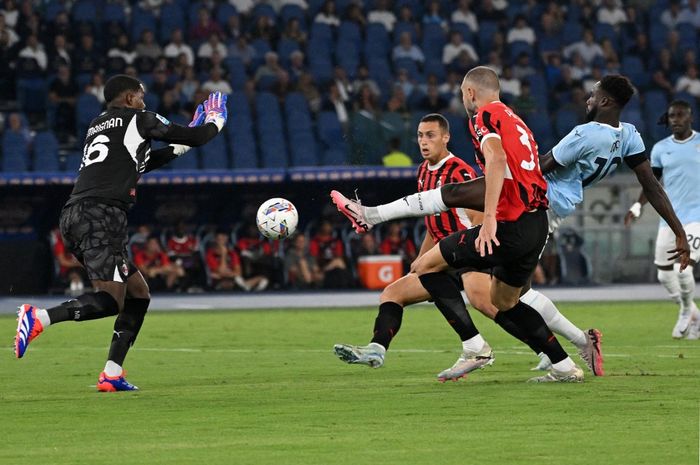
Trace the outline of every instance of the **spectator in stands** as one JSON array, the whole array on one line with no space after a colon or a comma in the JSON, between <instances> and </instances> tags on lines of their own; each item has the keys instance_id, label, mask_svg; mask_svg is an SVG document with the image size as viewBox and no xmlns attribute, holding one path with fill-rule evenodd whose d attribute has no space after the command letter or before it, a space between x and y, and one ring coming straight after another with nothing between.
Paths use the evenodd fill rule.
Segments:
<instances>
[{"instance_id":1,"label":"spectator in stands","mask_svg":"<svg viewBox=\"0 0 700 465\"><path fill-rule=\"evenodd\" d=\"M246 291L258 290L262 290L267 287L268 283L264 276L256 276L249 279L244 279L242 274L240 258L235 249L230 246L228 235L223 230L216 233L214 241L208 248L206 254L206 260L211 280L212 287L217 290L230 290L237 287Z\"/></svg>"},{"instance_id":2,"label":"spectator in stands","mask_svg":"<svg viewBox=\"0 0 700 465\"><path fill-rule=\"evenodd\" d=\"M337 28L340 24L340 20L336 13L336 6L334 0L326 0L317 14L314 19L315 23L325 24L332 27Z\"/></svg>"},{"instance_id":3,"label":"spectator in stands","mask_svg":"<svg viewBox=\"0 0 700 465\"><path fill-rule=\"evenodd\" d=\"M9 46L12 46L18 42L19 42L19 37L16 33L13 28L12 28L7 25L5 17L0 13L0 34L5 33L7 36L7 42Z\"/></svg>"},{"instance_id":4,"label":"spectator in stands","mask_svg":"<svg viewBox=\"0 0 700 465\"><path fill-rule=\"evenodd\" d=\"M284 282L283 273L284 265L279 255L279 242L272 242L262 237L255 223L251 222L241 228L239 234L235 247L239 253L241 260L242 274L245 279L257 276L264 276L267 282L266 287L271 283L276 287L280 287Z\"/></svg>"},{"instance_id":5,"label":"spectator in stands","mask_svg":"<svg viewBox=\"0 0 700 465\"><path fill-rule=\"evenodd\" d=\"M686 70L685 74L680 77L676 82L675 89L676 92L684 92L689 94L696 98L700 98L700 79L698 79L698 73L696 65L689 65Z\"/></svg>"},{"instance_id":6,"label":"spectator in stands","mask_svg":"<svg viewBox=\"0 0 700 465\"><path fill-rule=\"evenodd\" d=\"M179 100L177 97L177 91L174 89L164 92L163 96L160 100L157 110L158 113L171 119L172 119L181 113L185 118L189 113L182 111L181 105Z\"/></svg>"},{"instance_id":7,"label":"spectator in stands","mask_svg":"<svg viewBox=\"0 0 700 465\"><path fill-rule=\"evenodd\" d=\"M410 32L402 32L399 39L399 44L393 48L392 55L392 59L395 63L399 60L408 59L412 60L421 66L424 63L425 57L421 49L416 45L412 43L412 38Z\"/></svg>"},{"instance_id":8,"label":"spectator in stands","mask_svg":"<svg viewBox=\"0 0 700 465\"><path fill-rule=\"evenodd\" d=\"M524 42L530 45L534 44L536 40L535 32L528 24L525 16L521 14L515 18L514 26L510 28L506 37L506 41L509 45L514 42Z\"/></svg>"},{"instance_id":9,"label":"spectator in stands","mask_svg":"<svg viewBox=\"0 0 700 465\"><path fill-rule=\"evenodd\" d=\"M297 83L296 90L302 94L303 94L308 103L310 110L314 113L320 111L322 103L322 96L315 84L313 76L310 72L305 72L300 77Z\"/></svg>"},{"instance_id":10,"label":"spectator in stands","mask_svg":"<svg viewBox=\"0 0 700 465\"><path fill-rule=\"evenodd\" d=\"M157 237L151 236L147 241L144 249L137 251L134 255L134 263L139 270L147 280L152 291L165 290L169 291L174 290L177 283L180 278L184 277L185 273L183 268L171 262L167 255L163 250Z\"/></svg>"},{"instance_id":11,"label":"spectator in stands","mask_svg":"<svg viewBox=\"0 0 700 465\"><path fill-rule=\"evenodd\" d=\"M427 113L441 113L445 110L449 103L440 93L437 85L432 83L427 85L427 87L425 96L421 99L420 106L421 110Z\"/></svg>"},{"instance_id":12,"label":"spectator in stands","mask_svg":"<svg viewBox=\"0 0 700 465\"><path fill-rule=\"evenodd\" d=\"M396 75L394 85L400 87L403 92L405 96L410 96L416 86L409 76L408 71L404 68L399 68Z\"/></svg>"},{"instance_id":13,"label":"spectator in stands","mask_svg":"<svg viewBox=\"0 0 700 465\"><path fill-rule=\"evenodd\" d=\"M561 27L557 21L556 22L553 15L545 12L541 15L540 24L541 25L540 30L537 34L539 43L538 46L542 62L547 62L548 56L552 53L559 53L562 46Z\"/></svg>"},{"instance_id":14,"label":"spectator in stands","mask_svg":"<svg viewBox=\"0 0 700 465\"><path fill-rule=\"evenodd\" d=\"M296 50L291 53L289 57L289 61L288 72L291 85L294 86L297 84L301 75L307 72L306 67L304 61L304 54L300 50Z\"/></svg>"},{"instance_id":15,"label":"spectator in stands","mask_svg":"<svg viewBox=\"0 0 700 465\"><path fill-rule=\"evenodd\" d=\"M201 260L199 252L199 242L195 235L188 231L184 223L179 222L172 234L167 238L166 247L167 253L172 262L184 268L185 274L182 280L186 283L183 287L189 292L201 290L200 286L203 281L203 273Z\"/></svg>"},{"instance_id":16,"label":"spectator in stands","mask_svg":"<svg viewBox=\"0 0 700 465\"><path fill-rule=\"evenodd\" d=\"M55 108L55 122L54 129L59 140L65 143L70 138L74 138L76 133L76 102L79 92L78 87L72 76L68 66L64 65L58 67L57 77L50 83L48 95L49 100Z\"/></svg>"},{"instance_id":17,"label":"spectator in stands","mask_svg":"<svg viewBox=\"0 0 700 465\"><path fill-rule=\"evenodd\" d=\"M363 87L367 87L370 93L376 98L381 97L381 91L376 81L370 77L368 69L366 65L360 65L357 70L356 79L353 81L352 86L356 93L356 96L359 96Z\"/></svg>"},{"instance_id":18,"label":"spectator in stands","mask_svg":"<svg viewBox=\"0 0 700 465\"><path fill-rule=\"evenodd\" d=\"M517 79L526 79L530 76L537 74L537 70L530 64L530 56L527 52L523 52L518 55L518 58L513 66L513 76Z\"/></svg>"},{"instance_id":19,"label":"spectator in stands","mask_svg":"<svg viewBox=\"0 0 700 465\"><path fill-rule=\"evenodd\" d=\"M78 76L81 74L91 74L99 70L103 65L103 57L101 53L95 45L95 41L92 34L86 33L81 36L80 41L80 46L74 51L73 58L74 73Z\"/></svg>"},{"instance_id":20,"label":"spectator in stands","mask_svg":"<svg viewBox=\"0 0 700 465\"><path fill-rule=\"evenodd\" d=\"M488 55L488 59L485 65L493 70L498 74L502 74L503 65L503 61L501 58L500 54L494 51L490 51ZM461 84L461 77L460 82ZM460 91L461 93L461 88Z\"/></svg>"},{"instance_id":21,"label":"spectator in stands","mask_svg":"<svg viewBox=\"0 0 700 465\"><path fill-rule=\"evenodd\" d=\"M491 43L489 49L490 52L494 52L500 56L505 56L506 52L507 52L506 47L505 37L503 33L498 31L493 34L491 39Z\"/></svg>"},{"instance_id":22,"label":"spectator in stands","mask_svg":"<svg viewBox=\"0 0 700 465\"><path fill-rule=\"evenodd\" d=\"M351 82L350 81L344 68L340 66L334 67L333 83L338 89L339 95L343 102L347 103L351 101L351 96L354 90Z\"/></svg>"},{"instance_id":23,"label":"spectator in stands","mask_svg":"<svg viewBox=\"0 0 700 465\"><path fill-rule=\"evenodd\" d=\"M417 254L415 245L412 240L404 235L402 229L402 224L398 222L393 222L388 224L388 229L385 237L380 244L379 249L382 254L389 255L400 255L403 263L404 272L408 272L410 265L415 259Z\"/></svg>"},{"instance_id":24,"label":"spectator in stands","mask_svg":"<svg viewBox=\"0 0 700 465\"><path fill-rule=\"evenodd\" d=\"M141 35L140 41L136 44L135 49L137 57L147 57L155 62L163 53L163 52L159 44L155 41L155 37L153 31L149 29L144 29Z\"/></svg>"},{"instance_id":25,"label":"spectator in stands","mask_svg":"<svg viewBox=\"0 0 700 465\"><path fill-rule=\"evenodd\" d=\"M258 39L266 41L267 43L271 45L276 43L278 35L276 25L273 19L267 16L261 15L255 21L254 26L251 32L252 39Z\"/></svg>"},{"instance_id":26,"label":"spectator in stands","mask_svg":"<svg viewBox=\"0 0 700 465\"><path fill-rule=\"evenodd\" d=\"M133 49L130 43L129 36L123 33L118 36L116 45L108 51L108 57L118 57L124 60L125 64L129 65L133 64L137 57L137 53Z\"/></svg>"},{"instance_id":27,"label":"spectator in stands","mask_svg":"<svg viewBox=\"0 0 700 465\"><path fill-rule=\"evenodd\" d=\"M264 78L275 78L277 92L281 94L285 92L289 81L289 74L281 66L276 52L269 51L265 55L265 63L258 68L253 78L256 84L256 85Z\"/></svg>"},{"instance_id":28,"label":"spectator in stands","mask_svg":"<svg viewBox=\"0 0 700 465\"><path fill-rule=\"evenodd\" d=\"M335 112L339 122L344 129L347 129L349 122L349 115L348 110L342 97L338 86L333 83L328 86L326 97L323 102L321 110L324 111L330 111Z\"/></svg>"},{"instance_id":29,"label":"spectator in stands","mask_svg":"<svg viewBox=\"0 0 700 465\"><path fill-rule=\"evenodd\" d=\"M299 19L295 17L288 20L284 30L282 34L282 37L296 42L302 48L306 47L307 38L307 34L301 27Z\"/></svg>"},{"instance_id":30,"label":"spectator in stands","mask_svg":"<svg viewBox=\"0 0 700 465\"><path fill-rule=\"evenodd\" d=\"M477 15L480 23L487 22L491 22L499 24L502 27L506 25L507 19L507 15L500 9L496 9L492 0L482 0L479 11Z\"/></svg>"},{"instance_id":31,"label":"spectator in stands","mask_svg":"<svg viewBox=\"0 0 700 465\"><path fill-rule=\"evenodd\" d=\"M660 22L669 29L674 29L681 19L681 5L680 1L676 0L672 0L668 2L668 7L663 11L660 17Z\"/></svg>"},{"instance_id":32,"label":"spectator in stands","mask_svg":"<svg viewBox=\"0 0 700 465\"><path fill-rule=\"evenodd\" d=\"M21 58L26 58L35 60L39 68L43 71L47 70L48 59L43 46L36 35L32 34L27 37L25 43L25 47L21 49L18 56Z\"/></svg>"},{"instance_id":33,"label":"spectator in stands","mask_svg":"<svg viewBox=\"0 0 700 465\"><path fill-rule=\"evenodd\" d=\"M317 232L311 240L309 249L311 254L316 260L316 264L323 273L323 287L335 289L340 288L346 288L350 286L352 278L344 258L344 248L342 242L333 235L333 229L330 222L323 220L319 226Z\"/></svg>"},{"instance_id":34,"label":"spectator in stands","mask_svg":"<svg viewBox=\"0 0 700 465\"><path fill-rule=\"evenodd\" d=\"M678 21L680 23L688 23L695 27L696 29L700 29L700 2L697 0L687 0L686 5L681 12L680 17Z\"/></svg>"},{"instance_id":35,"label":"spectator in stands","mask_svg":"<svg viewBox=\"0 0 700 465\"><path fill-rule=\"evenodd\" d=\"M409 110L407 104L407 97L403 90L400 86L395 85L392 89L392 93L389 99L386 104L386 111L399 113L403 116L409 116Z\"/></svg>"},{"instance_id":36,"label":"spectator in stands","mask_svg":"<svg viewBox=\"0 0 700 465\"><path fill-rule=\"evenodd\" d=\"M181 100L185 102L193 102L195 93L200 87L200 83L196 77L194 70L192 66L186 68L184 73L184 77L179 86L180 96Z\"/></svg>"},{"instance_id":37,"label":"spectator in stands","mask_svg":"<svg viewBox=\"0 0 700 465\"><path fill-rule=\"evenodd\" d=\"M56 15L52 22L48 22L45 26L44 38L49 38L54 37L57 35L65 35L67 42L72 44L74 39L76 36L76 32L74 27L71 23L68 13L65 11L59 11Z\"/></svg>"},{"instance_id":38,"label":"spectator in stands","mask_svg":"<svg viewBox=\"0 0 700 465\"><path fill-rule=\"evenodd\" d=\"M422 19L423 24L435 24L440 26L446 30L447 28L447 21L443 17L440 11L440 2L437 0L430 0L424 13Z\"/></svg>"},{"instance_id":39,"label":"spectator in stands","mask_svg":"<svg viewBox=\"0 0 700 465\"><path fill-rule=\"evenodd\" d=\"M256 2L255 0L228 0L228 2L235 7L237 12L247 17L252 10Z\"/></svg>"},{"instance_id":40,"label":"spectator in stands","mask_svg":"<svg viewBox=\"0 0 700 465\"><path fill-rule=\"evenodd\" d=\"M20 13L15 0L5 0L3 6L0 10L0 15L4 16L7 26L12 29L16 29Z\"/></svg>"},{"instance_id":41,"label":"spectator in stands","mask_svg":"<svg viewBox=\"0 0 700 465\"><path fill-rule=\"evenodd\" d=\"M470 29L472 33L476 34L478 31L478 24L477 17L471 9L471 0L459 0L457 9L452 13L451 18L452 23L461 23L466 25Z\"/></svg>"},{"instance_id":42,"label":"spectator in stands","mask_svg":"<svg viewBox=\"0 0 700 465\"><path fill-rule=\"evenodd\" d=\"M168 91L173 89L173 84L168 80L167 69L160 67L154 70L153 77L153 81L148 91L158 96L159 100L162 99L164 94Z\"/></svg>"},{"instance_id":43,"label":"spectator in stands","mask_svg":"<svg viewBox=\"0 0 700 465\"><path fill-rule=\"evenodd\" d=\"M604 56L602 48L595 42L593 32L592 30L586 29L583 34L583 40L574 43L564 48L563 53L564 57L568 59L575 53L579 54L587 66L591 66L596 58L603 58Z\"/></svg>"},{"instance_id":44,"label":"spectator in stands","mask_svg":"<svg viewBox=\"0 0 700 465\"><path fill-rule=\"evenodd\" d=\"M216 53L218 53L220 57L225 58L227 55L227 48L225 44L221 42L220 36L216 33L212 33L212 34L207 41L201 44L198 50L197 55L198 58L205 58L210 59Z\"/></svg>"},{"instance_id":45,"label":"spectator in stands","mask_svg":"<svg viewBox=\"0 0 700 465\"><path fill-rule=\"evenodd\" d=\"M617 52L614 47L610 39L606 38L601 41L601 48L603 52L603 57L606 62L611 61L618 62L620 61Z\"/></svg>"},{"instance_id":46,"label":"spectator in stands","mask_svg":"<svg viewBox=\"0 0 700 465\"><path fill-rule=\"evenodd\" d=\"M645 33L641 32L635 35L634 43L628 52L630 56L635 56L641 59L644 65L647 70L650 66L650 62L654 54L650 47L648 37Z\"/></svg>"},{"instance_id":47,"label":"spectator in stands","mask_svg":"<svg viewBox=\"0 0 700 465\"><path fill-rule=\"evenodd\" d=\"M518 115L525 119L536 111L537 107L537 103L531 94L530 84L526 81L521 83L520 95L513 99L512 106Z\"/></svg>"},{"instance_id":48,"label":"spectator in stands","mask_svg":"<svg viewBox=\"0 0 700 465\"><path fill-rule=\"evenodd\" d=\"M562 62L560 54L550 54L544 70L544 74L547 85L550 87L550 90L561 81L562 77Z\"/></svg>"},{"instance_id":49,"label":"spectator in stands","mask_svg":"<svg viewBox=\"0 0 700 465\"><path fill-rule=\"evenodd\" d=\"M223 69L217 66L210 71L210 75L209 80L203 83L202 87L205 91L210 92L219 91L226 94L230 94L233 91L230 85L224 78L224 73Z\"/></svg>"},{"instance_id":50,"label":"spectator in stands","mask_svg":"<svg viewBox=\"0 0 700 465\"><path fill-rule=\"evenodd\" d=\"M400 150L401 140L397 137L393 137L390 141L390 150L382 159L382 165L389 167L408 167L413 165L413 162L408 154ZM372 252L368 249L360 251L362 255L376 254L377 251ZM373 234L365 234L361 238L370 237L374 240ZM374 243L374 247L376 250L376 243ZM353 254L356 258L359 255ZM361 244L365 244L364 240Z\"/></svg>"},{"instance_id":51,"label":"spectator in stands","mask_svg":"<svg viewBox=\"0 0 700 465\"><path fill-rule=\"evenodd\" d=\"M241 34L235 41L235 42L228 47L227 56L239 58L245 67L250 67L252 61L256 58L257 54L256 50L250 45L246 36Z\"/></svg>"},{"instance_id":52,"label":"spectator in stands","mask_svg":"<svg viewBox=\"0 0 700 465\"><path fill-rule=\"evenodd\" d=\"M597 14L597 19L600 24L608 24L618 29L621 24L628 21L627 15L620 5L614 0L603 0L602 4L599 8Z\"/></svg>"},{"instance_id":53,"label":"spectator in stands","mask_svg":"<svg viewBox=\"0 0 700 465\"><path fill-rule=\"evenodd\" d=\"M363 31L367 23L367 19L359 5L355 3L351 3L346 7L344 15L344 20L355 23L362 29Z\"/></svg>"},{"instance_id":54,"label":"spectator in stands","mask_svg":"<svg viewBox=\"0 0 700 465\"><path fill-rule=\"evenodd\" d=\"M500 77L500 83L501 93L506 95L509 102L512 102L514 98L519 96L521 92L521 81L513 77L512 67L508 66L504 66L502 74Z\"/></svg>"},{"instance_id":55,"label":"spectator in stands","mask_svg":"<svg viewBox=\"0 0 700 465\"><path fill-rule=\"evenodd\" d=\"M58 227L56 227L50 233L50 239L54 261L57 273L56 277L61 286L67 286L65 293L72 296L77 296L84 293L84 285L87 275L83 267L73 254L66 251L62 236Z\"/></svg>"},{"instance_id":56,"label":"spectator in stands","mask_svg":"<svg viewBox=\"0 0 700 465\"><path fill-rule=\"evenodd\" d=\"M584 79L582 85L583 85L584 93L589 94L592 92L593 88L598 81L603 78L603 73L601 67L597 66L593 66L591 69L591 73Z\"/></svg>"},{"instance_id":57,"label":"spectator in stands","mask_svg":"<svg viewBox=\"0 0 700 465\"><path fill-rule=\"evenodd\" d=\"M571 93L575 87L581 87L581 82L574 79L572 75L570 67L567 65L563 65L561 69L561 79L552 87L553 92L551 98L555 108L559 108L571 99Z\"/></svg>"},{"instance_id":58,"label":"spectator in stands","mask_svg":"<svg viewBox=\"0 0 700 465\"><path fill-rule=\"evenodd\" d=\"M33 138L33 134L30 130L25 124L22 118L19 113L15 112L10 113L7 119L7 127L6 132L12 132L21 136L24 140L28 147L31 143Z\"/></svg>"},{"instance_id":59,"label":"spectator in stands","mask_svg":"<svg viewBox=\"0 0 700 465\"><path fill-rule=\"evenodd\" d=\"M578 53L574 53L571 58L571 63L570 67L572 75L574 79L582 81L586 76L590 75L591 71L591 67L587 65L582 58Z\"/></svg>"},{"instance_id":60,"label":"spectator in stands","mask_svg":"<svg viewBox=\"0 0 700 465\"><path fill-rule=\"evenodd\" d=\"M296 234L294 237L288 240L292 245L286 250L284 259L285 271L289 285L294 288L301 289L322 287L324 276L315 259L308 250L306 238L303 234Z\"/></svg>"},{"instance_id":61,"label":"spectator in stands","mask_svg":"<svg viewBox=\"0 0 700 465\"><path fill-rule=\"evenodd\" d=\"M463 75L476 65L477 63L473 61L472 57L466 50L462 50L452 62L448 69L452 71L455 71L460 74Z\"/></svg>"},{"instance_id":62,"label":"spectator in stands","mask_svg":"<svg viewBox=\"0 0 700 465\"><path fill-rule=\"evenodd\" d=\"M652 78L652 87L666 92L669 98L674 91L674 87L673 83L676 78L676 73L671 54L669 50L664 48L660 50L655 65L654 63Z\"/></svg>"},{"instance_id":63,"label":"spectator in stands","mask_svg":"<svg viewBox=\"0 0 700 465\"><path fill-rule=\"evenodd\" d=\"M388 0L377 0L374 9L369 11L367 18L368 23L378 23L383 25L388 32L392 32L396 21L396 16L390 8Z\"/></svg>"},{"instance_id":64,"label":"spectator in stands","mask_svg":"<svg viewBox=\"0 0 700 465\"><path fill-rule=\"evenodd\" d=\"M420 23L415 20L411 7L407 5L403 5L400 9L397 24L398 25L405 29L406 27L410 28L409 34L410 32L413 39L420 37Z\"/></svg>"},{"instance_id":65,"label":"spectator in stands","mask_svg":"<svg viewBox=\"0 0 700 465\"><path fill-rule=\"evenodd\" d=\"M356 260L360 257L365 256L380 255L381 253L374 234L363 234L358 241L352 242L353 248L353 256ZM409 165L392 165L395 166L411 166Z\"/></svg>"},{"instance_id":66,"label":"spectator in stands","mask_svg":"<svg viewBox=\"0 0 700 465\"><path fill-rule=\"evenodd\" d=\"M87 93L94 95L101 104L105 104L104 93L104 77L101 71L93 73L90 82L86 86L84 90Z\"/></svg>"},{"instance_id":67,"label":"spectator in stands","mask_svg":"<svg viewBox=\"0 0 700 465\"><path fill-rule=\"evenodd\" d=\"M50 63L49 66L49 71L57 73L60 65L65 65L71 68L71 57L67 47L66 38L64 35L60 34L54 37L53 44L53 48L49 56Z\"/></svg>"},{"instance_id":68,"label":"spectator in stands","mask_svg":"<svg viewBox=\"0 0 700 465\"><path fill-rule=\"evenodd\" d=\"M206 8L199 8L198 13L197 22L191 27L189 37L191 41L203 41L208 39L212 34L223 34L221 28L217 22L211 18L210 11Z\"/></svg>"},{"instance_id":69,"label":"spectator in stands","mask_svg":"<svg viewBox=\"0 0 700 465\"><path fill-rule=\"evenodd\" d=\"M194 65L194 54L191 47L183 41L183 31L179 28L172 30L170 43L168 43L163 51L163 55L169 59L174 60L182 54L186 56L188 65L190 66Z\"/></svg>"},{"instance_id":70,"label":"spectator in stands","mask_svg":"<svg viewBox=\"0 0 700 465\"><path fill-rule=\"evenodd\" d=\"M452 31L450 34L450 41L443 47L442 63L446 66L451 66L461 53L465 52L470 61L476 63L478 60L478 56L474 48L469 44L464 42L461 34L457 31Z\"/></svg>"}]
</instances>

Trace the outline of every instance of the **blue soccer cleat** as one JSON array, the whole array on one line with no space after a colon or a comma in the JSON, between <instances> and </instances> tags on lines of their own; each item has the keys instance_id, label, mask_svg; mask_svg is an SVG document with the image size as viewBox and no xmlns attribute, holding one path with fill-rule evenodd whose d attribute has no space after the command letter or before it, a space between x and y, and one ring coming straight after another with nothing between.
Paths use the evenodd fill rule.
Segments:
<instances>
[{"instance_id":1,"label":"blue soccer cleat","mask_svg":"<svg viewBox=\"0 0 700 465\"><path fill-rule=\"evenodd\" d=\"M102 372L98 380L97 387L98 391L103 392L132 391L139 390L138 387L130 383L124 378L124 374L115 377L111 377L107 376L105 372Z\"/></svg>"},{"instance_id":2,"label":"blue soccer cleat","mask_svg":"<svg viewBox=\"0 0 700 465\"><path fill-rule=\"evenodd\" d=\"M40 335L43 330L43 326L36 316L37 308L27 304L24 304L19 307L18 316L18 324L15 339L15 354L17 358L22 358L26 351L30 342Z\"/></svg>"}]
</instances>

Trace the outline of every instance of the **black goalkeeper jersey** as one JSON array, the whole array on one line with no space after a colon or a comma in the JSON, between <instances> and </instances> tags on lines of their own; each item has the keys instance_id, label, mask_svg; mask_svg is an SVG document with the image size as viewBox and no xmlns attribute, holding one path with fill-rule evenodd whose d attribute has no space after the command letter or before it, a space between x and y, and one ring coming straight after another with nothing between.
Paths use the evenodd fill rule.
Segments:
<instances>
[{"instance_id":1,"label":"black goalkeeper jersey","mask_svg":"<svg viewBox=\"0 0 700 465\"><path fill-rule=\"evenodd\" d=\"M84 199L92 199L127 209L135 200L136 192L136 185L141 174L163 165L178 155L173 145L151 152L151 139L189 146L201 146L218 133L217 126L211 123L191 128L174 124L164 117L153 112L128 108L112 108L105 111L92 121L88 128L78 178L66 205L70 205Z\"/></svg>"}]
</instances>

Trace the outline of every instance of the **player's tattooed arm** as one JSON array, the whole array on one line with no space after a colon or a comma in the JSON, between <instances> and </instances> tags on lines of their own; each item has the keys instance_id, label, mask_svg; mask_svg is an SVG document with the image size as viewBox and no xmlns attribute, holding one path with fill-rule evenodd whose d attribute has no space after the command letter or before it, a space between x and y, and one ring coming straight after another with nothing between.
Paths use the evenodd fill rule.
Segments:
<instances>
[{"instance_id":1,"label":"player's tattooed arm","mask_svg":"<svg viewBox=\"0 0 700 465\"><path fill-rule=\"evenodd\" d=\"M690 257L689 255L690 251L686 235L681 222L676 215L668 198L662 186L652 170L650 162L645 158L642 162L633 167L634 171L646 197L649 202L670 227L676 236L676 248L667 252L674 254L669 259L674 260L679 259L681 266L681 270L685 269L689 263Z\"/></svg>"},{"instance_id":2,"label":"player's tattooed arm","mask_svg":"<svg viewBox=\"0 0 700 465\"><path fill-rule=\"evenodd\" d=\"M553 155L550 149L550 151L543 155L539 155L540 167L542 174L546 174L563 166L554 159Z\"/></svg>"}]
</instances>

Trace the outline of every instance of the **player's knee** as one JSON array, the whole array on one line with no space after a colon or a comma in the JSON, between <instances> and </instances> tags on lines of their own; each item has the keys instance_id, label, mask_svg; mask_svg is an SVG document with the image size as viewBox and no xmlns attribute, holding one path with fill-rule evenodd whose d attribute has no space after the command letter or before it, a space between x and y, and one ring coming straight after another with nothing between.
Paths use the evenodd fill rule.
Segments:
<instances>
[{"instance_id":1,"label":"player's knee","mask_svg":"<svg viewBox=\"0 0 700 465\"><path fill-rule=\"evenodd\" d=\"M491 318L495 317L495 310L493 305L491 301L490 293L486 292L474 292L467 295L470 304L482 313L491 317Z\"/></svg>"}]
</instances>

